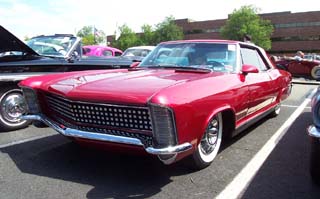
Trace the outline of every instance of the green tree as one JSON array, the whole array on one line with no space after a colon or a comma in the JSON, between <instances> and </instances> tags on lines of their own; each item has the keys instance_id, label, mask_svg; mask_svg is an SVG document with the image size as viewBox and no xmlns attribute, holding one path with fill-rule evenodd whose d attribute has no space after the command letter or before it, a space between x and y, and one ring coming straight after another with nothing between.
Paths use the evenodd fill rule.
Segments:
<instances>
[{"instance_id":1,"label":"green tree","mask_svg":"<svg viewBox=\"0 0 320 199\"><path fill-rule=\"evenodd\" d=\"M106 35L105 34L102 30L98 30L93 26L84 26L82 29L77 32L77 36L82 38L82 41L83 45L90 45L104 43L106 39Z\"/></svg>"},{"instance_id":2,"label":"green tree","mask_svg":"<svg viewBox=\"0 0 320 199\"><path fill-rule=\"evenodd\" d=\"M112 43L114 47L118 48L119 49L124 50L130 47L140 45L141 42L139 38L133 30L129 28L126 24L124 24L118 28L119 34L120 35L118 39L117 37L116 40Z\"/></svg>"},{"instance_id":3,"label":"green tree","mask_svg":"<svg viewBox=\"0 0 320 199\"><path fill-rule=\"evenodd\" d=\"M184 35L181 27L177 26L174 21L174 19L171 15L170 17L166 17L165 20L158 24L156 26L154 43L156 44L163 41L180 40L184 38Z\"/></svg>"},{"instance_id":4,"label":"green tree","mask_svg":"<svg viewBox=\"0 0 320 199\"><path fill-rule=\"evenodd\" d=\"M24 37L24 41L26 41L30 40L30 39L26 34Z\"/></svg>"},{"instance_id":5,"label":"green tree","mask_svg":"<svg viewBox=\"0 0 320 199\"><path fill-rule=\"evenodd\" d=\"M266 50L269 50L271 47L271 40L270 38L273 31L273 27L270 21L261 19L258 15L258 9L250 5L251 6L242 6L239 10L235 9L232 14L230 14L226 23L221 29L221 35L226 39L237 40L242 41L246 34L251 36L252 42L260 46Z\"/></svg>"},{"instance_id":6,"label":"green tree","mask_svg":"<svg viewBox=\"0 0 320 199\"><path fill-rule=\"evenodd\" d=\"M158 24L154 28L150 25L145 24L141 28L143 33L137 34L125 24L118 28L119 38L116 37L112 44L115 47L124 50L128 48L133 46L144 45L156 45L163 41L178 40L183 39L184 36L181 28L175 24L173 17L166 17L164 21Z\"/></svg>"},{"instance_id":7,"label":"green tree","mask_svg":"<svg viewBox=\"0 0 320 199\"><path fill-rule=\"evenodd\" d=\"M146 24L141 27L142 31L142 33L140 37L141 43L141 45L156 45L155 40L155 33L151 25L148 25Z\"/></svg>"}]
</instances>

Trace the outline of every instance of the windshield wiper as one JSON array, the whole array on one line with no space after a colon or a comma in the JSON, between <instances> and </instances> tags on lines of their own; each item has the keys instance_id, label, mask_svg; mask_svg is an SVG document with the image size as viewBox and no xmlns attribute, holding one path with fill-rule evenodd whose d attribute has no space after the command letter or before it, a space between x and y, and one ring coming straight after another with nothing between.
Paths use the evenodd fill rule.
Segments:
<instances>
[{"instance_id":1,"label":"windshield wiper","mask_svg":"<svg viewBox=\"0 0 320 199\"><path fill-rule=\"evenodd\" d=\"M163 69L173 69L177 70L192 71L210 72L212 72L212 69L199 67L191 66L187 66L171 65L150 65L152 66L147 66L147 68L158 69L156 68Z\"/></svg>"}]
</instances>

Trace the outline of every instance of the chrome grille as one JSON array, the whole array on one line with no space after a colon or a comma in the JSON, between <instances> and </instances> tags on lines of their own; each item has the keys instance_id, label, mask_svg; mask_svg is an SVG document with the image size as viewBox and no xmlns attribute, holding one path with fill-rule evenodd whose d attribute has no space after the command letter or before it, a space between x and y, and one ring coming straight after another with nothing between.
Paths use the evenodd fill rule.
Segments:
<instances>
[{"instance_id":1,"label":"chrome grille","mask_svg":"<svg viewBox=\"0 0 320 199\"><path fill-rule=\"evenodd\" d=\"M145 147L149 147L153 145L153 139L151 135L147 135L143 134L130 132L117 129L109 129L93 127L89 127L76 125L70 123L60 118L56 117L54 117L57 122L64 124L66 127L84 131L97 133L113 135L118 136L128 137L132 138L136 138L140 140L144 145Z\"/></svg>"},{"instance_id":2,"label":"chrome grille","mask_svg":"<svg viewBox=\"0 0 320 199\"><path fill-rule=\"evenodd\" d=\"M135 107L116 105L100 104L83 102L73 101L68 100L61 97L55 96L47 93L46 97L48 104L49 109L54 112L68 119L73 122L92 125L99 126L130 129L137 130L152 131L150 116L148 108L142 107Z\"/></svg>"}]
</instances>

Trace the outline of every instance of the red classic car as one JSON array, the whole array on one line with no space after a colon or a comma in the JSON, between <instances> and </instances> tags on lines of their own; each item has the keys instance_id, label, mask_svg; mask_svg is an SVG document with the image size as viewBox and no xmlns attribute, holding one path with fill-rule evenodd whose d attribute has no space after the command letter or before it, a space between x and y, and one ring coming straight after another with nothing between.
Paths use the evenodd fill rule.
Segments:
<instances>
[{"instance_id":1,"label":"red classic car","mask_svg":"<svg viewBox=\"0 0 320 199\"><path fill-rule=\"evenodd\" d=\"M276 66L280 69L286 70L286 71L290 72L293 76L311 78L316 80L320 80L320 62L319 60L307 59L302 59L286 58L282 58L279 60L275 61Z\"/></svg>"},{"instance_id":2,"label":"red classic car","mask_svg":"<svg viewBox=\"0 0 320 199\"><path fill-rule=\"evenodd\" d=\"M291 92L291 76L288 72L274 68L263 49L251 44L234 41L206 40L190 40L188 41L175 41L160 43L136 68L99 71L75 72L29 78L20 83L29 106L29 114L22 119L37 120L42 121L63 135L73 138L77 142L99 144L131 150L141 150L149 154L157 155L165 164L169 164L188 156L192 165L199 169L206 167L213 161L219 150L222 139L234 135L266 115L278 115L280 111L280 104Z\"/></svg>"}]
</instances>

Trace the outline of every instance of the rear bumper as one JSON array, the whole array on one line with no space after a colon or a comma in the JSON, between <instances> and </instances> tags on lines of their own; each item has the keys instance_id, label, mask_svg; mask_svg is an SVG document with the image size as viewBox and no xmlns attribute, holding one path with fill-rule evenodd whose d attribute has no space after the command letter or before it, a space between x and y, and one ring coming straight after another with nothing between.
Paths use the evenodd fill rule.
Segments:
<instances>
[{"instance_id":1,"label":"rear bumper","mask_svg":"<svg viewBox=\"0 0 320 199\"><path fill-rule=\"evenodd\" d=\"M121 136L102 134L93 132L83 131L76 129L68 128L53 121L43 115L25 115L20 118L26 120L37 120L42 122L49 126L55 130L59 133L65 136L78 138L82 138L87 139L100 141L117 143L124 144L134 145L143 147L148 154L158 155L160 160L167 164L174 162L176 157L178 153L184 152L192 149L192 144L188 143L184 143L180 145L170 146L163 148L146 147L139 139ZM167 158L163 158L164 155Z\"/></svg>"}]
</instances>

